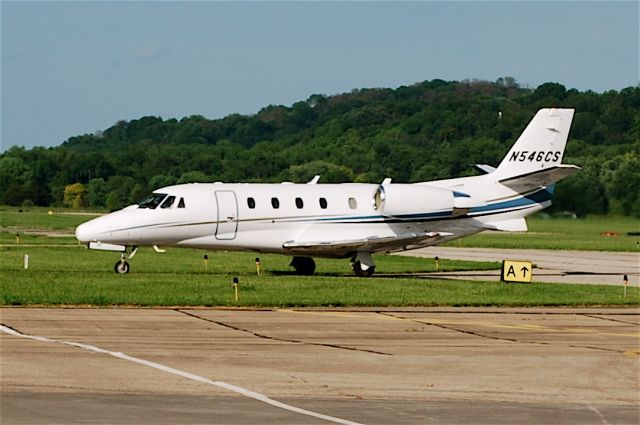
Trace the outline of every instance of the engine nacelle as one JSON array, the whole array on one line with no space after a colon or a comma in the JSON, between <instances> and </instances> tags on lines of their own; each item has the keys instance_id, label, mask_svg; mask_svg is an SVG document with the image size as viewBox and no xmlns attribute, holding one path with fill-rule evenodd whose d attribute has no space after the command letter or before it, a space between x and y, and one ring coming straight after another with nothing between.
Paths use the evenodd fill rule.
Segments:
<instances>
[{"instance_id":1,"label":"engine nacelle","mask_svg":"<svg viewBox=\"0 0 640 425\"><path fill-rule=\"evenodd\" d=\"M450 190L432 186L412 184L391 184L387 185L381 185L377 190L374 196L374 208L386 216L390 216L407 219L422 217L433 213L434 215L445 216L457 215L455 209L454 193Z\"/></svg>"}]
</instances>

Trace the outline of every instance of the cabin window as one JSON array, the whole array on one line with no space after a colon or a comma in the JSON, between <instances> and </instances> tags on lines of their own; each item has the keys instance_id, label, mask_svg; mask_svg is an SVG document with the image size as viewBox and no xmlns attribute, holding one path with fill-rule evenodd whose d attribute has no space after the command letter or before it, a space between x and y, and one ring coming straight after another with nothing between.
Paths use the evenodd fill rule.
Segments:
<instances>
[{"instance_id":1,"label":"cabin window","mask_svg":"<svg viewBox=\"0 0 640 425\"><path fill-rule=\"evenodd\" d=\"M155 209L161 202L166 196L166 194L154 193L151 194L138 203L138 208L144 208Z\"/></svg>"},{"instance_id":2,"label":"cabin window","mask_svg":"<svg viewBox=\"0 0 640 425\"><path fill-rule=\"evenodd\" d=\"M320 206L322 209L326 209L327 207L327 200L324 198L320 198L319 201Z\"/></svg>"},{"instance_id":3,"label":"cabin window","mask_svg":"<svg viewBox=\"0 0 640 425\"><path fill-rule=\"evenodd\" d=\"M348 202L351 209L356 209L357 207L357 202L355 198L349 198Z\"/></svg>"},{"instance_id":4,"label":"cabin window","mask_svg":"<svg viewBox=\"0 0 640 425\"><path fill-rule=\"evenodd\" d=\"M185 205L184 198L180 198L180 200L179 200L177 208L185 208Z\"/></svg>"},{"instance_id":5,"label":"cabin window","mask_svg":"<svg viewBox=\"0 0 640 425\"><path fill-rule=\"evenodd\" d=\"M295 200L296 207L299 209L302 209L304 205L303 202L302 198L297 197Z\"/></svg>"},{"instance_id":6,"label":"cabin window","mask_svg":"<svg viewBox=\"0 0 640 425\"><path fill-rule=\"evenodd\" d=\"M176 196L168 196L161 205L160 207L163 209L171 208L171 207L175 201Z\"/></svg>"},{"instance_id":7,"label":"cabin window","mask_svg":"<svg viewBox=\"0 0 640 425\"><path fill-rule=\"evenodd\" d=\"M272 206L274 209L278 209L280 204L278 198L273 197L272 199L271 197L271 202Z\"/></svg>"},{"instance_id":8,"label":"cabin window","mask_svg":"<svg viewBox=\"0 0 640 425\"><path fill-rule=\"evenodd\" d=\"M247 199L247 204L250 209L254 209L256 205L255 200L254 198L250 197L248 198Z\"/></svg>"}]
</instances>

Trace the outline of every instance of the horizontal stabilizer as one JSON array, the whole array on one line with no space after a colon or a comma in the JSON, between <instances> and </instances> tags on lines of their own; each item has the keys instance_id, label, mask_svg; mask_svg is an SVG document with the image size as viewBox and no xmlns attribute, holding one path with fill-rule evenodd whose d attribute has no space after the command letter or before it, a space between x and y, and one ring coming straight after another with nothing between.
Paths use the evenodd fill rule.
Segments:
<instances>
[{"instance_id":1,"label":"horizontal stabilizer","mask_svg":"<svg viewBox=\"0 0 640 425\"><path fill-rule=\"evenodd\" d=\"M474 164L473 167L477 170L483 174L488 174L496 170L496 167L491 166L486 164Z\"/></svg>"},{"instance_id":2,"label":"horizontal stabilizer","mask_svg":"<svg viewBox=\"0 0 640 425\"><path fill-rule=\"evenodd\" d=\"M414 233L383 237L378 237L374 236L366 238L352 240L334 241L322 241L308 242L288 241L283 244L283 248L292 252L313 254L329 252L341 252L345 253L359 251L373 252L403 250L405 246L426 246L431 245L441 238L452 235L451 233L435 232L429 232L425 233Z\"/></svg>"},{"instance_id":3,"label":"horizontal stabilizer","mask_svg":"<svg viewBox=\"0 0 640 425\"><path fill-rule=\"evenodd\" d=\"M535 171L522 175L501 180L498 182L518 192L522 193L541 186L548 186L577 172L581 168L574 165L560 165L542 170Z\"/></svg>"}]
</instances>

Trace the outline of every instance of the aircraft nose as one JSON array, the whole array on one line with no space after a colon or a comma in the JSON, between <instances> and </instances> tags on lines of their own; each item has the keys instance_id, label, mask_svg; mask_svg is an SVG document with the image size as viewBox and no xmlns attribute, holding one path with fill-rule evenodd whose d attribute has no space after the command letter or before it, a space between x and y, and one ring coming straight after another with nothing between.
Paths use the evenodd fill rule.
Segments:
<instances>
[{"instance_id":1,"label":"aircraft nose","mask_svg":"<svg viewBox=\"0 0 640 425\"><path fill-rule=\"evenodd\" d=\"M76 228L75 234L77 239L81 242L89 242L93 240L93 231L91 223L87 222L80 225Z\"/></svg>"}]
</instances>

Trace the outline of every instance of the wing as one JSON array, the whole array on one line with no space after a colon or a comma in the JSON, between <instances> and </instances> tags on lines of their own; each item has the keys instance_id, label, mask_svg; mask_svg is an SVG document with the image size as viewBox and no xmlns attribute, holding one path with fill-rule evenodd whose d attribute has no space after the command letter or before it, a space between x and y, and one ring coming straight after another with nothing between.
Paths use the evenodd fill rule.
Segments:
<instances>
[{"instance_id":1,"label":"wing","mask_svg":"<svg viewBox=\"0 0 640 425\"><path fill-rule=\"evenodd\" d=\"M453 235L452 233L436 232L427 232L423 233L413 233L382 237L373 236L360 239L332 241L288 241L283 244L284 249L293 253L312 255L339 257L347 256L358 251L375 252L379 252L383 251L388 252L399 251L432 245L442 238Z\"/></svg>"}]
</instances>

